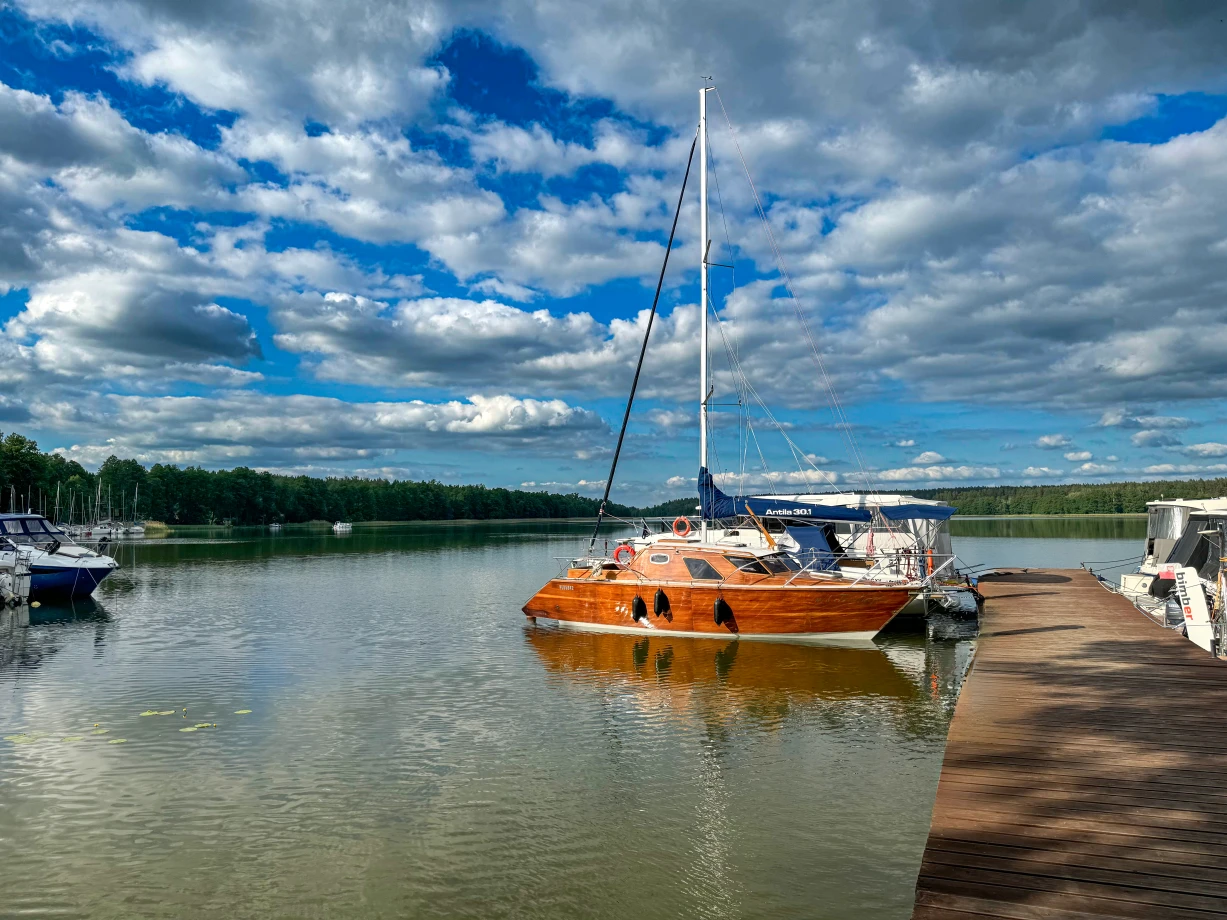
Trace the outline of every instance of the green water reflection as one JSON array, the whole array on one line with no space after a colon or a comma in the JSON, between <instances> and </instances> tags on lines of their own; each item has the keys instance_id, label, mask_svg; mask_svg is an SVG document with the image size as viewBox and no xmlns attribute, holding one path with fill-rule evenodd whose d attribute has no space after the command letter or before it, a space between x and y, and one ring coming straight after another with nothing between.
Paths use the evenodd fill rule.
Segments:
<instances>
[{"instance_id":1,"label":"green water reflection","mask_svg":"<svg viewBox=\"0 0 1227 920\"><path fill-rule=\"evenodd\" d=\"M1141 540L1146 536L1147 519L1145 515L1106 515L1098 516L952 518L950 524L952 537L976 537L1066 540Z\"/></svg>"}]
</instances>

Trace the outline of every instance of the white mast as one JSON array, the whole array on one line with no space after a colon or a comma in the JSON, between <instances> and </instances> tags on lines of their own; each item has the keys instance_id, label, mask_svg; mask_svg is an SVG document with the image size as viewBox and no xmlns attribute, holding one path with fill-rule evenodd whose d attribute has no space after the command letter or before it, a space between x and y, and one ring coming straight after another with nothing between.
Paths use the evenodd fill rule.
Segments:
<instances>
[{"instance_id":1,"label":"white mast","mask_svg":"<svg viewBox=\"0 0 1227 920\"><path fill-rule=\"evenodd\" d=\"M700 464L701 468L708 468L707 424L709 383L708 378L708 340L707 317L708 289L708 189L707 166L707 138L706 123L707 117L706 94L711 88L705 85L700 92L699 146L700 156L700 251L701 255L700 276L700 339L701 345L700 372L701 397L699 406ZM700 528L700 538L705 541L707 534L706 517L701 515Z\"/></svg>"}]
</instances>

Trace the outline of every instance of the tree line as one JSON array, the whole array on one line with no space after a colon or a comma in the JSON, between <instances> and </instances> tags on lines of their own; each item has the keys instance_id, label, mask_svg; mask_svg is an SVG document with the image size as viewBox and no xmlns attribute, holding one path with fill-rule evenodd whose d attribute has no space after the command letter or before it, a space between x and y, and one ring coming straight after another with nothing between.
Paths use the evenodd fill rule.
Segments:
<instances>
[{"instance_id":1,"label":"tree line","mask_svg":"<svg viewBox=\"0 0 1227 920\"><path fill-rule=\"evenodd\" d=\"M174 524L305 522L313 520L386 521L594 517L600 501L587 496L445 484L435 481L392 481L354 477L326 478L281 475L242 467L218 471L162 464L147 468L135 460L109 457L95 474L58 454L40 452L36 442L14 432L0 439L0 509L32 507L51 515L58 486L62 520L70 504L78 521L86 502L92 502L101 484L104 512L109 498L115 516L119 517L121 501L128 508L139 484L139 517ZM944 501L965 515L1144 513L1146 502L1161 498L1204 498L1227 495L1227 478L1194 480L1022 486L996 486L918 490L912 495ZM646 508L610 503L608 512L619 517L694 515L697 498L692 495Z\"/></svg>"},{"instance_id":2,"label":"tree line","mask_svg":"<svg viewBox=\"0 0 1227 920\"><path fill-rule=\"evenodd\" d=\"M35 441L14 432L0 440L0 508L33 509L52 515L58 487L61 519L67 520L70 505L74 519L81 520L82 509L91 507L101 485L103 517L109 508L118 519L122 502L131 518L131 503L139 485L139 518L175 525L229 523L237 524L300 523L314 520L385 521L594 517L600 501L586 496L493 488L477 485L449 485L434 481L392 481L354 477L326 478L281 475L242 467L218 471L157 463L147 468L135 460L109 457L95 474L55 453L41 453ZM644 510L611 503L608 512L626 518Z\"/></svg>"}]
</instances>

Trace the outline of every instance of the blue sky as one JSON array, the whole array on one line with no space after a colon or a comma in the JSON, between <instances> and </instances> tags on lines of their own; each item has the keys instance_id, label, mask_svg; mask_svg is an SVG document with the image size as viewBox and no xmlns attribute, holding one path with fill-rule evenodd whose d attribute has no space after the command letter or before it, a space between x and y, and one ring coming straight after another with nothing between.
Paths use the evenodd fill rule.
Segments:
<instances>
[{"instance_id":1,"label":"blue sky","mask_svg":"<svg viewBox=\"0 0 1227 920\"><path fill-rule=\"evenodd\" d=\"M547 4L305 4L291 13L259 3L188 10L174 3L19 3L0 7L0 361L0 430L20 430L92 467L112 453L157 462L417 478L594 493L602 487L694 128L700 75L714 74L721 98L712 101L713 259L711 314L717 412L713 445L724 484L762 491L873 485L902 491L940 485L1222 475L1227 469L1220 391L1227 375L1223 256L1227 238L1227 90L1215 17L1150 11L1040 18L1003 3L997 17L920 14L906 4L808 4L781 18L741 3L717 4L697 29L679 4L635 11L590 4L561 15ZM690 187L615 496L640 502L689 492L697 468L697 207ZM788 297L720 105L727 109L797 296ZM833 413L821 369L828 371L845 416Z\"/></svg>"}]
</instances>

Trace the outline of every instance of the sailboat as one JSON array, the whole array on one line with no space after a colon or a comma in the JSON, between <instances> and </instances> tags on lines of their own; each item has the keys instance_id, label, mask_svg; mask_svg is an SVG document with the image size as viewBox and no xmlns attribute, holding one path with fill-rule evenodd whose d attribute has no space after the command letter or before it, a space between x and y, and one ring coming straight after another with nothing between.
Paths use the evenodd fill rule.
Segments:
<instances>
[{"instance_id":1,"label":"sailboat","mask_svg":"<svg viewBox=\"0 0 1227 920\"><path fill-rule=\"evenodd\" d=\"M640 552L625 542L610 557L594 556L596 531L585 556L572 560L525 604L522 612L532 621L583 629L630 633L657 631L674 635L854 644L872 639L911 599L919 588L907 582L877 580L867 571L853 578L818 552L806 563L779 546L761 521L761 515L803 516L812 523L870 519L864 509L730 498L715 491L708 468L708 278L707 97L713 86L700 89L698 133L692 147L645 336L598 517L599 530L615 472L667 266L696 145L700 161L700 294L699 443L701 514L697 527L680 517L671 531ZM709 520L716 516L716 505L727 500L738 514L747 514L765 539L732 543L709 539Z\"/></svg>"}]
</instances>

